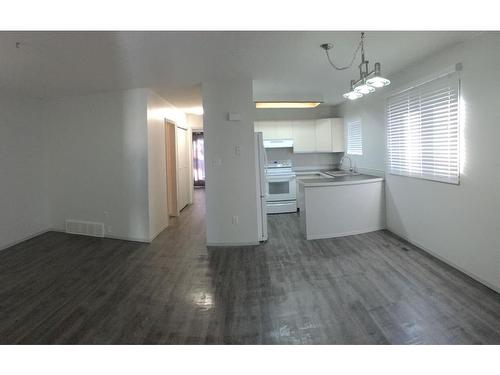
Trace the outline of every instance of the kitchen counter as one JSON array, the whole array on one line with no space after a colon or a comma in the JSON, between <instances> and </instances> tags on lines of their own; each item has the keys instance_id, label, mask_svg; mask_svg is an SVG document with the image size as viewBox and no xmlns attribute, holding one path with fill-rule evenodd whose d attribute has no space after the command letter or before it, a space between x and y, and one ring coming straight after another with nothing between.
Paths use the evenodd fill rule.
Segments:
<instances>
[{"instance_id":1,"label":"kitchen counter","mask_svg":"<svg viewBox=\"0 0 500 375\"><path fill-rule=\"evenodd\" d=\"M324 171L321 177L298 179L298 198L301 229L307 239L319 239L346 236L379 230L385 228L385 203L384 178L363 174L357 174L333 177L326 177Z\"/></svg>"},{"instance_id":2,"label":"kitchen counter","mask_svg":"<svg viewBox=\"0 0 500 375\"><path fill-rule=\"evenodd\" d=\"M338 185L342 185L357 184L377 182L383 181L383 178L364 174L349 174L351 175L332 177L324 177L301 179L299 180L299 184L305 187L316 187ZM328 172L321 172L327 176Z\"/></svg>"}]
</instances>

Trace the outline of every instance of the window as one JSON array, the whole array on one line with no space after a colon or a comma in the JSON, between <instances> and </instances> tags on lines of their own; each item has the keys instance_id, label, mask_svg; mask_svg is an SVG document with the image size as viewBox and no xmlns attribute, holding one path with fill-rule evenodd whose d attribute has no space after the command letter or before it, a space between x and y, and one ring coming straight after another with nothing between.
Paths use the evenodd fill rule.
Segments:
<instances>
[{"instance_id":1,"label":"window","mask_svg":"<svg viewBox=\"0 0 500 375\"><path fill-rule=\"evenodd\" d=\"M362 134L361 123L362 122L359 120L348 122L347 131L347 154L354 155L362 155Z\"/></svg>"},{"instance_id":2,"label":"window","mask_svg":"<svg viewBox=\"0 0 500 375\"><path fill-rule=\"evenodd\" d=\"M456 184L459 184L459 80L456 74L451 74L407 90L389 98L387 105L387 133L388 173Z\"/></svg>"}]
</instances>

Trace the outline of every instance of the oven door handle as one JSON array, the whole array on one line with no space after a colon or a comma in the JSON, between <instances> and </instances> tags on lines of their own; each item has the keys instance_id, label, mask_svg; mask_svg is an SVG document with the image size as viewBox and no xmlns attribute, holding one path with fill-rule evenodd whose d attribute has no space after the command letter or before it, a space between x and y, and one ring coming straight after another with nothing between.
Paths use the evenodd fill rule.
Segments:
<instances>
[{"instance_id":1,"label":"oven door handle","mask_svg":"<svg viewBox=\"0 0 500 375\"><path fill-rule=\"evenodd\" d=\"M268 177L267 180L269 183L282 182L292 182L297 178L295 177L289 177L285 178L281 177Z\"/></svg>"}]
</instances>

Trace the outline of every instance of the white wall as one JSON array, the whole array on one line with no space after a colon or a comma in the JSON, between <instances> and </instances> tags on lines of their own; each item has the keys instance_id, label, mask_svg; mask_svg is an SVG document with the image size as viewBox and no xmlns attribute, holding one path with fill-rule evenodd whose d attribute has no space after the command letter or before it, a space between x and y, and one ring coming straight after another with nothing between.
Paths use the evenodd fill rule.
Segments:
<instances>
[{"instance_id":1,"label":"white wall","mask_svg":"<svg viewBox=\"0 0 500 375\"><path fill-rule=\"evenodd\" d=\"M0 168L2 182L0 186L0 249L49 229L64 230L66 219L74 219L106 223L106 236L150 242L168 223L166 200L164 118L170 119L180 126L187 127L186 115L147 88L43 101L0 98Z\"/></svg>"},{"instance_id":2,"label":"white wall","mask_svg":"<svg viewBox=\"0 0 500 375\"><path fill-rule=\"evenodd\" d=\"M40 118L41 105L38 100L11 98L1 95L0 100L0 250L49 229L49 212L46 167L46 148L44 147L43 124Z\"/></svg>"},{"instance_id":3,"label":"white wall","mask_svg":"<svg viewBox=\"0 0 500 375\"><path fill-rule=\"evenodd\" d=\"M388 88L383 91L370 95L359 100L349 102L339 107L339 116L344 118L345 133L345 143L347 146L347 126L350 121L361 120L362 132L362 149L363 155L348 155L352 160L353 165L365 172L379 175L384 173L385 169L385 158L386 154L385 137L385 107L384 109L385 98ZM348 161L345 161L343 168L348 168Z\"/></svg>"},{"instance_id":4,"label":"white wall","mask_svg":"<svg viewBox=\"0 0 500 375\"><path fill-rule=\"evenodd\" d=\"M497 108L500 101L500 93L497 89L500 78L500 34L494 32L485 34L441 52L391 77L393 90L430 75L459 62L464 63L461 74L461 93L464 117L464 127L462 131L462 165L461 182L459 186L399 176L387 175L386 187L387 203L387 225L390 230L418 245L495 289L500 290L500 219L500 176L497 172L500 168L500 159L498 155L498 143L500 139L500 113ZM370 142L369 151L359 159L359 166L385 168L385 130L385 96L381 92L355 102L341 105L341 112L347 118L362 117L363 123L364 148L366 142Z\"/></svg>"},{"instance_id":5,"label":"white wall","mask_svg":"<svg viewBox=\"0 0 500 375\"><path fill-rule=\"evenodd\" d=\"M206 207L207 241L209 245L253 244L258 242L255 157L254 144L254 108L252 90L252 80L241 80L222 82L207 82L202 84L204 115L205 152L206 160ZM239 113L242 121L228 121L228 112ZM238 216L239 224L232 224L232 216ZM240 156L235 155L235 146L240 146Z\"/></svg>"},{"instance_id":6,"label":"white wall","mask_svg":"<svg viewBox=\"0 0 500 375\"><path fill-rule=\"evenodd\" d=\"M165 101L153 92L149 92L147 100L147 119L148 141L148 193L149 199L148 203L149 213L149 235L150 239L154 238L163 230L168 226L167 186L166 174L165 119L162 114L162 110L166 105Z\"/></svg>"},{"instance_id":7,"label":"white wall","mask_svg":"<svg viewBox=\"0 0 500 375\"><path fill-rule=\"evenodd\" d=\"M203 115L199 115L187 114L187 124L188 122L190 128L194 130L202 130L203 128Z\"/></svg>"},{"instance_id":8,"label":"white wall","mask_svg":"<svg viewBox=\"0 0 500 375\"><path fill-rule=\"evenodd\" d=\"M161 97L152 91L148 89L147 106L148 151L148 172L149 208L149 222L150 240L154 239L159 233L167 227L168 223L167 190L166 171L165 148L165 119L172 121L178 126L185 128L189 127L188 126L186 115ZM191 191L188 195L192 197Z\"/></svg>"},{"instance_id":9,"label":"white wall","mask_svg":"<svg viewBox=\"0 0 500 375\"><path fill-rule=\"evenodd\" d=\"M51 224L55 229L63 230L65 219L74 219L105 222L108 230L107 236L146 241L150 238L148 210L148 138L146 112L148 91L144 89L132 90L66 98L50 101L45 104L45 120L47 124L47 142L49 153L49 183L51 214ZM105 217L104 211L109 212L109 218Z\"/></svg>"}]
</instances>

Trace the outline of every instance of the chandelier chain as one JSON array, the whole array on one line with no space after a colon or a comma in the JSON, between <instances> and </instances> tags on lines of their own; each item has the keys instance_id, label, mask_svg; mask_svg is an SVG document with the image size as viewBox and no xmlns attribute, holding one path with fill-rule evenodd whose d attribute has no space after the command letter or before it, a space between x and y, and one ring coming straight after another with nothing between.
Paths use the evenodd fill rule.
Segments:
<instances>
[{"instance_id":1,"label":"chandelier chain","mask_svg":"<svg viewBox=\"0 0 500 375\"><path fill-rule=\"evenodd\" d=\"M329 62L332 67L337 70L345 70L351 68L357 56L360 49L363 49L363 54L364 52L363 40L364 38L364 33L362 33L361 39L356 49L350 62L347 66L342 67L338 67L332 60L331 58L328 50L325 50L326 55Z\"/></svg>"}]
</instances>

